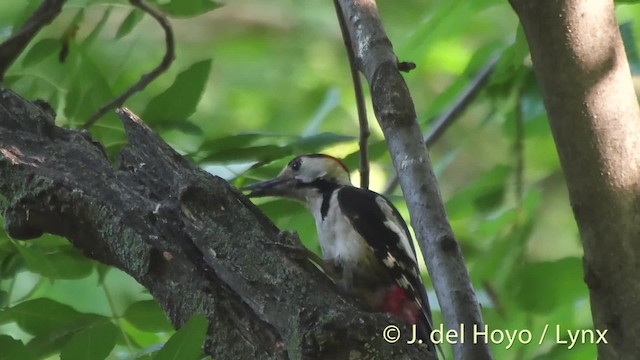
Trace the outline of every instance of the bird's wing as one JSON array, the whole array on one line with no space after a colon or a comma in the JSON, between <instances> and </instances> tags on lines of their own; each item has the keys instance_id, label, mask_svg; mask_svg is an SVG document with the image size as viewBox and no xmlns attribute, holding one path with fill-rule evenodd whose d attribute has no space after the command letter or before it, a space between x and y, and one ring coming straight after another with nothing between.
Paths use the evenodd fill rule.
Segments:
<instances>
[{"instance_id":1,"label":"bird's wing","mask_svg":"<svg viewBox=\"0 0 640 360\"><path fill-rule=\"evenodd\" d=\"M410 233L406 224L393 204L381 195L371 191L354 187L344 187L339 190L338 195L340 207L358 233L362 236L376 254L377 258L382 260L384 266L398 285L408 291L414 297L416 302L420 305L428 326L426 330L430 333L433 328L431 324L431 312L425 290L417 263L415 251Z\"/></svg>"}]
</instances>

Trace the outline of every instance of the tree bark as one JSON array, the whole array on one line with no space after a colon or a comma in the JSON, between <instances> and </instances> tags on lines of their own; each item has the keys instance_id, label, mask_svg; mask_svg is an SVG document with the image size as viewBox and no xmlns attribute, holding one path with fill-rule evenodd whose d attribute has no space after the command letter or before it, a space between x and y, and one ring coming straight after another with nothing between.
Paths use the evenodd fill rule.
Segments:
<instances>
[{"instance_id":1,"label":"tree bark","mask_svg":"<svg viewBox=\"0 0 640 360\"><path fill-rule=\"evenodd\" d=\"M52 110L43 102L31 103L8 90L0 89L0 194L5 197L0 202L7 233L16 239L29 240L47 232L66 237L89 257L123 270L148 289L177 328L185 323L193 313L204 313L210 322L204 350L216 359L258 358L263 359L406 359L431 358L425 347L407 345L405 339L391 346L383 339L382 330L395 320L386 315L363 312L354 301L338 294L334 285L308 261L290 259L287 250L282 248L278 229L244 196L222 179L204 172L177 154L133 114L124 109L117 111L124 125L129 144L118 156L118 165L114 167L99 144L92 140L88 132L55 127Z\"/></svg>"},{"instance_id":2,"label":"tree bark","mask_svg":"<svg viewBox=\"0 0 640 360\"><path fill-rule=\"evenodd\" d=\"M571 204L584 246L584 263L585 281L589 288L594 324L601 331L607 330L606 337L608 344L600 343L598 347L598 359L635 359L640 350L637 340L640 336L640 220L640 113L623 45L614 14L614 3L609 0L511 0L511 4L521 20L530 49L535 72L542 89L546 109L568 187Z\"/></svg>"},{"instance_id":3,"label":"tree bark","mask_svg":"<svg viewBox=\"0 0 640 360\"><path fill-rule=\"evenodd\" d=\"M472 331L474 324L482 329L483 323L477 300L458 244L454 236L446 215L445 209L417 119L415 108L406 84L399 71L397 58L393 51L391 43L385 33L378 15L375 0L340 0L359 68L369 83L375 113L384 135L410 213L411 223L424 256L426 265L434 286L446 325L450 329L459 331L461 324L465 324L464 339L453 346L454 359L491 359L491 353L484 337L474 338Z\"/></svg>"}]
</instances>

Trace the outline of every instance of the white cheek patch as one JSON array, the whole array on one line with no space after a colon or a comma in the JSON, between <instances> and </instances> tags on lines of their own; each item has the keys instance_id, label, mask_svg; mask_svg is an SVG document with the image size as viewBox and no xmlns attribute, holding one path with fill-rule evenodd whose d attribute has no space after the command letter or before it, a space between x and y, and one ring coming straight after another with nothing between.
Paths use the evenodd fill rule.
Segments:
<instances>
[{"instance_id":1,"label":"white cheek patch","mask_svg":"<svg viewBox=\"0 0 640 360\"><path fill-rule=\"evenodd\" d=\"M303 168L299 173L295 175L295 178L300 181L304 183L310 183L317 179L319 179L325 176L327 172L323 172L312 169L307 169Z\"/></svg>"}]
</instances>

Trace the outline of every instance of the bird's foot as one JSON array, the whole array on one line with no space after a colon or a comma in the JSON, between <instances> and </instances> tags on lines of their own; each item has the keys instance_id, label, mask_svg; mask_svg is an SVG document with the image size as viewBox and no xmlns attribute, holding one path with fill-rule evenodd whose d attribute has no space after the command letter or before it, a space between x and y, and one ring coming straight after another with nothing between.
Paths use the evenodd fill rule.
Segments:
<instances>
[{"instance_id":1,"label":"bird's foot","mask_svg":"<svg viewBox=\"0 0 640 360\"><path fill-rule=\"evenodd\" d=\"M280 231L278 235L281 241L277 245L281 248L285 249L295 256L297 259L304 260L309 260L315 264L329 277L335 281L337 273L330 264L329 264L314 252L305 247L296 231Z\"/></svg>"}]
</instances>

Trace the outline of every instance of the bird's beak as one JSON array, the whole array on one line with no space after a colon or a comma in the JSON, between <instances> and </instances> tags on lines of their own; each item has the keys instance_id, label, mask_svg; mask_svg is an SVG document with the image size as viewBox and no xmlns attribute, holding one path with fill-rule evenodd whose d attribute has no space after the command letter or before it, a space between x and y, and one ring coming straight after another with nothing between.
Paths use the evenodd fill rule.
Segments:
<instances>
[{"instance_id":1,"label":"bird's beak","mask_svg":"<svg viewBox=\"0 0 640 360\"><path fill-rule=\"evenodd\" d=\"M247 185L241 188L240 190L245 191L251 191L246 195L249 197L280 196L285 196L290 189L293 185L294 179L290 177L286 176L279 176L272 179L267 180Z\"/></svg>"}]
</instances>

